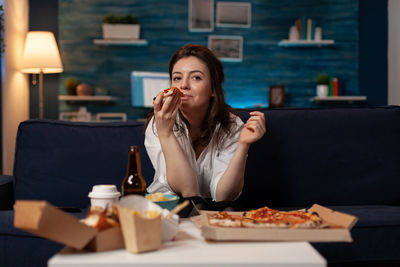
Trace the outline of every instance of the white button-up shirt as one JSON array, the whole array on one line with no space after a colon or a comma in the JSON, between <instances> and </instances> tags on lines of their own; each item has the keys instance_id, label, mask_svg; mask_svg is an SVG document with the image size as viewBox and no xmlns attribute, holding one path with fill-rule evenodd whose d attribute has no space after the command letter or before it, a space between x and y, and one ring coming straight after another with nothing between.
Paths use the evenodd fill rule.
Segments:
<instances>
[{"instance_id":1,"label":"white button-up shirt","mask_svg":"<svg viewBox=\"0 0 400 267\"><path fill-rule=\"evenodd\" d=\"M199 195L204 198L209 198L216 199L216 188L221 177L225 171L235 152L237 147L241 130L244 124L240 118L235 116L230 135L224 139L224 145L216 146L215 134L207 145L197 159L191 143L191 139L186 124L181 121L178 113L177 122L185 129L183 134L174 127L174 133L178 141L190 164L197 174L199 190ZM174 194L168 183L166 175L166 167L165 160L158 137L153 117L150 121L145 132L145 146L149 157L155 170L154 178L152 183L147 189L149 193L160 192L167 194ZM216 130L220 127L218 124Z\"/></svg>"}]
</instances>

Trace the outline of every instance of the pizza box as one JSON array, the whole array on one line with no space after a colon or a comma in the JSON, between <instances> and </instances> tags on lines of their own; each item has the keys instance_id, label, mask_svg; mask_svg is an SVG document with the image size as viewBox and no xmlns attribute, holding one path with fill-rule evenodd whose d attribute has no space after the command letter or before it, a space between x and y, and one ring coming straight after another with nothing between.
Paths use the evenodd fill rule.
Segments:
<instances>
[{"instance_id":1,"label":"pizza box","mask_svg":"<svg viewBox=\"0 0 400 267\"><path fill-rule=\"evenodd\" d=\"M124 243L120 227L115 227L99 232L95 229L86 225L73 216L59 209L45 201L17 200L14 207L14 225L15 227L56 242L61 243L71 248L78 250L105 251L124 248Z\"/></svg>"},{"instance_id":2,"label":"pizza box","mask_svg":"<svg viewBox=\"0 0 400 267\"><path fill-rule=\"evenodd\" d=\"M332 226L331 228L313 229L279 229L259 228L221 227L209 225L207 214L214 213L216 211L201 211L201 215L191 219L201 230L203 237L209 240L220 241L297 241L320 242L353 242L350 231L357 221L357 217L336 211L330 209L317 204L315 204L307 211L312 212L317 212L324 222ZM241 214L244 212L227 212L234 214Z\"/></svg>"}]
</instances>

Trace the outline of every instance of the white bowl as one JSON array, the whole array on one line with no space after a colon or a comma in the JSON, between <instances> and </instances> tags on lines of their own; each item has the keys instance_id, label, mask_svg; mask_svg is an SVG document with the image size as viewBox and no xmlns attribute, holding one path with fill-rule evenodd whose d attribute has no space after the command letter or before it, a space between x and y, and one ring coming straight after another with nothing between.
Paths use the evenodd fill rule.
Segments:
<instances>
[{"instance_id":1,"label":"white bowl","mask_svg":"<svg viewBox=\"0 0 400 267\"><path fill-rule=\"evenodd\" d=\"M175 214L171 218L162 220L162 241L169 241L173 239L175 237L179 230L179 216ZM162 213L163 217L167 216L170 213L169 210L165 209L164 208Z\"/></svg>"}]
</instances>

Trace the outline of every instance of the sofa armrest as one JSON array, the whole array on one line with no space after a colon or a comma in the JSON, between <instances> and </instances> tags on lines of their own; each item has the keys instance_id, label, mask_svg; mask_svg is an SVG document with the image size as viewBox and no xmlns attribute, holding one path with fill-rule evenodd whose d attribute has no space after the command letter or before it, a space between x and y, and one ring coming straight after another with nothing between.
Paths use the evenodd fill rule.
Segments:
<instances>
[{"instance_id":1,"label":"sofa armrest","mask_svg":"<svg viewBox=\"0 0 400 267\"><path fill-rule=\"evenodd\" d=\"M4 175L0 175L0 210L12 210L13 208L14 197L13 190L13 176Z\"/></svg>"}]
</instances>

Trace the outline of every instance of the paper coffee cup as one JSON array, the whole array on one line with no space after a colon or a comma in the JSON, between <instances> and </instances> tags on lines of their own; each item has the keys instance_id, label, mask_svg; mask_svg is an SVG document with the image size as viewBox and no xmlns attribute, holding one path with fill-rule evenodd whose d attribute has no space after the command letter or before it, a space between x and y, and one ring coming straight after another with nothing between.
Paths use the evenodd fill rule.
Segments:
<instances>
[{"instance_id":1,"label":"paper coffee cup","mask_svg":"<svg viewBox=\"0 0 400 267\"><path fill-rule=\"evenodd\" d=\"M117 191L117 187L114 185L97 185L93 186L92 190L88 195L91 201L91 206L98 206L104 208L108 205L110 208L112 204L118 202L119 198L121 194Z\"/></svg>"}]
</instances>

